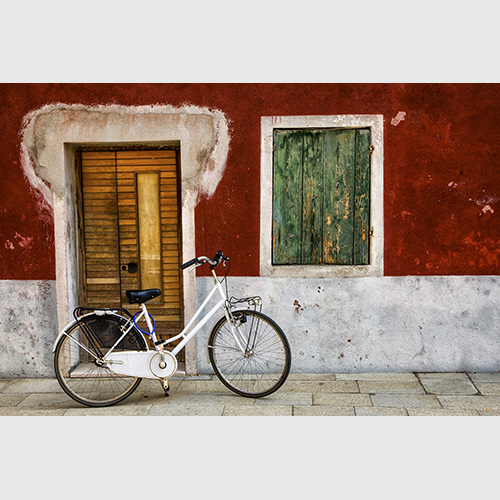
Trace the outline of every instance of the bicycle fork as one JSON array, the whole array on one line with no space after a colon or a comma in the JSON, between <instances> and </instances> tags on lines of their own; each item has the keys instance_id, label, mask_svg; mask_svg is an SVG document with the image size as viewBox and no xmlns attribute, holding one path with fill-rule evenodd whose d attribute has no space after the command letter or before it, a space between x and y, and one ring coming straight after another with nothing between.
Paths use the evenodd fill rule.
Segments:
<instances>
[{"instance_id":1,"label":"bicycle fork","mask_svg":"<svg viewBox=\"0 0 500 500\"><path fill-rule=\"evenodd\" d=\"M238 325L235 318L232 314L227 304L227 298L220 283L217 278L213 269L212 270L212 274L221 299L224 300L224 312L232 335L238 347L244 356L247 356L250 342L250 337L249 339L245 339L244 335L240 332L238 327L241 322ZM246 347L243 346L246 344Z\"/></svg>"}]
</instances>

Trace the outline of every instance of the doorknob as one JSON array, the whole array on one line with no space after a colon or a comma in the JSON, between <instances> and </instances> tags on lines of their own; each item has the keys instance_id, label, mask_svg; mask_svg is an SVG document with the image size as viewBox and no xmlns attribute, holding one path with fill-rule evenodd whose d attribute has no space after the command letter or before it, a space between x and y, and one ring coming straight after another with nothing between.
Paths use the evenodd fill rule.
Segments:
<instances>
[{"instance_id":1,"label":"doorknob","mask_svg":"<svg viewBox=\"0 0 500 500\"><path fill-rule=\"evenodd\" d=\"M137 272L138 267L136 262L129 262L129 263L121 266L121 270L123 271L127 271L132 274Z\"/></svg>"}]
</instances>

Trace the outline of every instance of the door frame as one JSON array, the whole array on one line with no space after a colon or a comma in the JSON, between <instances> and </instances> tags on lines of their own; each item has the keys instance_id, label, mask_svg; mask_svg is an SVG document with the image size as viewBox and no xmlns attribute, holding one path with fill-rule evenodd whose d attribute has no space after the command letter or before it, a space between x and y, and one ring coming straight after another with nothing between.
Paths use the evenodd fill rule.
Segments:
<instances>
[{"instance_id":1,"label":"door frame","mask_svg":"<svg viewBox=\"0 0 500 500\"><path fill-rule=\"evenodd\" d=\"M217 110L192 106L177 108L170 106L141 106L135 107L115 105L90 107L79 105L55 104L36 110L25 117L21 147L23 168L29 181L36 189L41 201L53 208L56 263L56 286L58 326L60 330L71 320L73 309L79 305L83 291L82 283L80 242L78 226L77 199L78 194L75 163L75 151L77 146L117 146L136 145L157 147L175 142L180 144L181 225L182 237L181 254L184 261L196 257L194 213L199 195L212 196L223 174L229 148L229 130L228 123L223 113ZM196 278L194 273L186 273L183 280L184 318L192 317L196 309ZM186 347L186 374L197 374L197 346L194 338Z\"/></svg>"}]
</instances>

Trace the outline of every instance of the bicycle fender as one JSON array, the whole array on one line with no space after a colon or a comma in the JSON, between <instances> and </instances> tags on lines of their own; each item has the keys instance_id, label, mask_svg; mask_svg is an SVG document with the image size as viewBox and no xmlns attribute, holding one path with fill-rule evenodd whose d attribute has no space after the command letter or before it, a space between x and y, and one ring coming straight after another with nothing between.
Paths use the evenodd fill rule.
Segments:
<instances>
[{"instance_id":1,"label":"bicycle fender","mask_svg":"<svg viewBox=\"0 0 500 500\"><path fill-rule=\"evenodd\" d=\"M56 339L53 345L52 353L56 353L55 352L57 345L64 334L78 322L75 319L74 321L66 325L61 331L56 338Z\"/></svg>"}]
</instances>

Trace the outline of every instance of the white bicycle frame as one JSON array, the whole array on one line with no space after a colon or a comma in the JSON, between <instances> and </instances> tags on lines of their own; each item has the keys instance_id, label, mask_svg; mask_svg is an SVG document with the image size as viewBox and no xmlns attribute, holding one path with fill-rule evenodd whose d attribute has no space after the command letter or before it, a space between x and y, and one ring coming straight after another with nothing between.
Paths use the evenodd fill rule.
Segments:
<instances>
[{"instance_id":1,"label":"white bicycle frame","mask_svg":"<svg viewBox=\"0 0 500 500\"><path fill-rule=\"evenodd\" d=\"M141 312L137 317L136 322L144 318L148 328L150 337L155 347L154 351L149 350L143 351L130 351L113 353L115 348L134 326L133 321L120 337L104 356L102 361L110 366L111 370L118 374L149 378L167 379L173 375L177 368L176 356L185 346L216 313L222 307L231 330L237 344L243 354L246 350L245 341L231 320L229 311L226 306L227 298L212 265L211 271L214 279L214 287L181 332L172 338L159 342L155 332L145 303L141 303ZM195 322L212 298L218 292L219 300L203 317L193 328ZM164 346L182 338L183 340L171 351L164 351ZM58 336L54 344L54 351L60 338L73 326L74 322L64 328ZM217 264L206 257L199 257L195 268L206 262ZM77 343L91 355L95 357L92 352L73 338ZM153 361L158 355L158 360Z\"/></svg>"},{"instance_id":2,"label":"white bicycle frame","mask_svg":"<svg viewBox=\"0 0 500 500\"><path fill-rule=\"evenodd\" d=\"M185 346L216 313L226 303L227 298L222 286L212 268L212 273L215 283L214 287L200 306L183 330L177 335L167 340L160 345L164 346L183 338L183 340L170 352L175 357ZM196 320L205 308L217 291L219 295L219 300L205 316L196 325L191 331L189 331ZM232 332L240 349L245 353L245 349L240 342L236 333L237 330L233 327L227 308L223 307L229 325L231 325ZM147 309L146 304L141 304L142 311L138 318L144 317L148 326L149 331L152 332L153 328L149 316ZM152 333L153 344L157 342L156 334ZM201 257L198 259L206 259L206 257Z\"/></svg>"}]
</instances>

